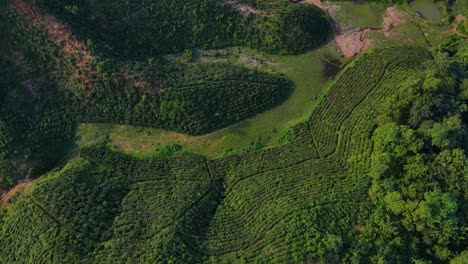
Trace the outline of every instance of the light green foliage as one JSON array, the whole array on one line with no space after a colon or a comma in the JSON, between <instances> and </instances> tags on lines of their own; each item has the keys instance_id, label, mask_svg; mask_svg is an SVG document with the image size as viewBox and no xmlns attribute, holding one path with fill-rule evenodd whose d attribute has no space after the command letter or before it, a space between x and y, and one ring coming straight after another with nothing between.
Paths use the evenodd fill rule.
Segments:
<instances>
[{"instance_id":1,"label":"light green foliage","mask_svg":"<svg viewBox=\"0 0 468 264\"><path fill-rule=\"evenodd\" d=\"M183 54L183 58L182 58L184 62L188 63L193 61L194 57L193 50L189 49L185 49Z\"/></svg>"},{"instance_id":2,"label":"light green foliage","mask_svg":"<svg viewBox=\"0 0 468 264\"><path fill-rule=\"evenodd\" d=\"M450 264L462 264L468 262L468 250L466 250L461 253L461 254L450 261Z\"/></svg>"}]
</instances>

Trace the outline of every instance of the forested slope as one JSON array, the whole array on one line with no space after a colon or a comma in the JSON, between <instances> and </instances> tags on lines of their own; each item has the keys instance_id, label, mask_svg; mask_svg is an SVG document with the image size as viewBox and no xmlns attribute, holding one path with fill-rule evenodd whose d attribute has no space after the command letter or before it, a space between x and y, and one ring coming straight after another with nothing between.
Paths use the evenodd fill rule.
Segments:
<instances>
[{"instance_id":1,"label":"forested slope","mask_svg":"<svg viewBox=\"0 0 468 264\"><path fill-rule=\"evenodd\" d=\"M131 1L47 1L33 1L14 0L1 2L0 98L1 102L0 131L1 186L11 186L17 180L36 176L53 168L73 141L77 124L81 122L130 124L161 128L196 135L210 132L235 123L271 108L285 100L293 90L293 83L280 74L274 74L225 63L191 63L191 56L182 62L174 62L164 59L164 53L174 53L193 48L245 45L278 53L297 53L316 47L328 39L330 28L325 13L312 6L298 6L291 4L266 16L251 14L247 16L229 4L213 1ZM258 39L260 43L249 43L250 39Z\"/></svg>"},{"instance_id":2,"label":"forested slope","mask_svg":"<svg viewBox=\"0 0 468 264\"><path fill-rule=\"evenodd\" d=\"M188 154L177 157L133 158L110 150L102 144L83 149L79 157L60 170L42 178L9 209L3 219L0 243L2 262L111 263L115 262L160 263L285 263L320 260L326 263L378 263L447 262L466 250L467 163L466 148L466 62L462 59L466 50L461 46L452 57L443 52L431 53L422 47L402 46L382 49L362 55L342 72L307 122L298 125L292 130L291 140L283 146L211 160Z\"/></svg>"},{"instance_id":3,"label":"forested slope","mask_svg":"<svg viewBox=\"0 0 468 264\"><path fill-rule=\"evenodd\" d=\"M50 17L23 3L12 6L7 22L11 25L10 44L12 53L22 57L10 59L23 64L36 74L49 74L58 87L75 103L68 108L73 108L82 121L122 123L158 127L193 134L205 133L240 120L269 108L285 99L292 90L292 84L281 75L275 75L225 64L176 64L157 58L125 64L93 54L93 44L85 45L75 39L64 26ZM56 24L48 29L48 23Z\"/></svg>"},{"instance_id":4,"label":"forested slope","mask_svg":"<svg viewBox=\"0 0 468 264\"><path fill-rule=\"evenodd\" d=\"M282 0L270 1L275 4L275 8L264 8L262 5L259 9L244 7L235 1L213 0L203 0L123 1L94 1L96 2L63 0L57 1L39 0L38 5L52 12L71 25L84 38L93 40L101 51L120 57L148 56L163 53L173 53L189 48L219 48L236 45L242 45L270 52L293 53L302 52L322 44L329 38L331 28L324 12L312 5L298 5Z\"/></svg>"}]
</instances>

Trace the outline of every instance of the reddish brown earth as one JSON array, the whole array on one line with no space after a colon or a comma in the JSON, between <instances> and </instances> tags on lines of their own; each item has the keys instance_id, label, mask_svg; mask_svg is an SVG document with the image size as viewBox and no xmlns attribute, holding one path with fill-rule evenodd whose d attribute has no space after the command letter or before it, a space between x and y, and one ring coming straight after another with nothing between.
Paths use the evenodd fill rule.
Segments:
<instances>
[{"instance_id":1,"label":"reddish brown earth","mask_svg":"<svg viewBox=\"0 0 468 264\"><path fill-rule=\"evenodd\" d=\"M356 31L351 31L344 34L338 35L334 38L339 49L345 58L350 58L355 56L371 46L371 41L365 38L365 30L354 30Z\"/></svg>"},{"instance_id":2,"label":"reddish brown earth","mask_svg":"<svg viewBox=\"0 0 468 264\"><path fill-rule=\"evenodd\" d=\"M67 26L62 23L52 16L41 12L35 8L33 1L27 3L22 0L15 0L13 4L18 13L22 15L28 23L39 25L44 31L51 42L62 48L61 50L64 56L70 56L74 59L76 68L72 70L69 74L78 79L81 84L84 84L87 89L92 89L92 85L90 85L91 79L105 80L106 78L101 75L97 72L92 64L93 61L98 60L95 56L88 51L82 42L78 41ZM150 87L148 83L143 80L137 78L124 69L121 69L121 77L126 80L128 86L135 86L143 89L148 92L159 91L160 87Z\"/></svg>"},{"instance_id":3,"label":"reddish brown earth","mask_svg":"<svg viewBox=\"0 0 468 264\"><path fill-rule=\"evenodd\" d=\"M391 34L391 30L393 26L405 23L404 14L398 10L395 6L387 8L386 13L382 20L382 27L379 29L366 28L360 29L361 28L354 29L344 32L335 32L335 41L339 50L343 55L344 57L349 58L353 57L370 47L372 44L371 40L370 40L365 37L368 32L381 32L388 38ZM328 6L323 4L322 0L305 0L300 2L313 4L326 12L333 18L339 10L339 5Z\"/></svg>"},{"instance_id":4,"label":"reddish brown earth","mask_svg":"<svg viewBox=\"0 0 468 264\"><path fill-rule=\"evenodd\" d=\"M31 185L33 183L30 181L25 181L18 184L10 190L2 195L1 198L2 204L2 208L7 208L9 205L9 203L8 203L11 198L20 191L23 193L27 191Z\"/></svg>"},{"instance_id":5,"label":"reddish brown earth","mask_svg":"<svg viewBox=\"0 0 468 264\"><path fill-rule=\"evenodd\" d=\"M463 14L460 14L455 17L455 20L452 25L450 29L444 32L446 34L458 34L464 37L464 38L468 38L468 36L463 34L459 32L457 32L457 28L459 24L464 22L466 18Z\"/></svg>"},{"instance_id":6,"label":"reddish brown earth","mask_svg":"<svg viewBox=\"0 0 468 264\"><path fill-rule=\"evenodd\" d=\"M58 21L52 16L40 13L34 8L33 4L26 3L21 0L16 0L14 3L16 10L26 18L32 24L37 24L43 29L50 41L63 48L63 52L67 55L73 56L76 62L75 65L79 68L89 68L90 63L95 58L88 52L87 52L83 44L74 38L67 27ZM85 83L89 82L79 73L78 69L71 73Z\"/></svg>"},{"instance_id":7,"label":"reddish brown earth","mask_svg":"<svg viewBox=\"0 0 468 264\"><path fill-rule=\"evenodd\" d=\"M392 28L397 25L405 23L404 14L400 11L394 6L387 8L386 13L382 20L382 25L380 29L376 29L370 28L359 29L355 32L348 32L341 35L336 36L336 42L341 52L346 58L350 58L355 56L370 47L372 43L369 39L366 38L366 34L370 32L379 32L383 33L385 37L390 37Z\"/></svg>"},{"instance_id":8,"label":"reddish brown earth","mask_svg":"<svg viewBox=\"0 0 468 264\"><path fill-rule=\"evenodd\" d=\"M383 18L381 33L382 31L386 37L390 36L390 33L393 26L399 25L405 23L405 21L403 18L404 14L400 11L394 6L392 7L387 8L386 13L386 14Z\"/></svg>"}]
</instances>

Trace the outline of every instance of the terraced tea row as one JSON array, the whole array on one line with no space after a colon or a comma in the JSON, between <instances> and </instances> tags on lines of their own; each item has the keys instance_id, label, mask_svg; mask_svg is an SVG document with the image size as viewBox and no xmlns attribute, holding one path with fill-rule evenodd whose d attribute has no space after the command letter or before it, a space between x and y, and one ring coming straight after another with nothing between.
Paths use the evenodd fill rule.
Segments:
<instances>
[{"instance_id":1,"label":"terraced tea row","mask_svg":"<svg viewBox=\"0 0 468 264\"><path fill-rule=\"evenodd\" d=\"M408 47L404 57L398 51L399 48L390 48L378 50L371 54L365 54L339 75L331 90L323 99L317 109L313 112L309 121L312 136L319 152L322 157L327 156L335 152L338 140L338 136L341 129L346 130L348 127L342 127L343 123L354 112L356 107L364 101L374 89L378 89L383 84L389 81L385 76L402 65L407 69L419 64L428 58L428 53L424 49L413 47Z\"/></svg>"},{"instance_id":2,"label":"terraced tea row","mask_svg":"<svg viewBox=\"0 0 468 264\"><path fill-rule=\"evenodd\" d=\"M384 78L379 88L374 90L369 96L369 100L355 108L355 112L344 122L340 132L340 141L338 145L337 153L348 161L351 171L355 173L364 173L370 169L370 156L372 152L372 141L368 139L371 138L376 125L379 106L384 103L385 99L397 90L405 80L420 76L423 72L424 68L422 64L404 62L400 62L390 64L388 72Z\"/></svg>"}]
</instances>

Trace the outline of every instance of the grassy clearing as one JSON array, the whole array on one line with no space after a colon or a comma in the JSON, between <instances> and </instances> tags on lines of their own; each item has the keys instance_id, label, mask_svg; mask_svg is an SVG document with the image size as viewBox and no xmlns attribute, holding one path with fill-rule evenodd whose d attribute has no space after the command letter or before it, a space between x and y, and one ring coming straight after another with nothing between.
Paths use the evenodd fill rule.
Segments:
<instances>
[{"instance_id":1,"label":"grassy clearing","mask_svg":"<svg viewBox=\"0 0 468 264\"><path fill-rule=\"evenodd\" d=\"M448 16L445 11L441 13L444 15L440 22L426 20L416 17L415 12L409 4L405 3L397 7L407 14L406 23L394 27L389 37L385 37L382 33L376 32L367 33L366 37L372 41L374 47L386 46L390 44L413 43L424 46L436 46L442 43L448 34L447 31L450 27L447 21ZM385 14L387 5L376 3L362 3L340 2L332 2L328 5L339 5L338 11L333 15L335 20L341 27L343 31L355 28L371 27L372 28L380 28L382 24L382 18ZM464 10L465 1L457 1L453 7L454 12L458 13Z\"/></svg>"},{"instance_id":2,"label":"grassy clearing","mask_svg":"<svg viewBox=\"0 0 468 264\"><path fill-rule=\"evenodd\" d=\"M202 136L193 136L156 129L122 125L92 124L84 124L80 126L78 134L78 145L86 144L102 138L108 137L113 148L122 152L138 156L150 156L155 154L167 144L179 144L189 151L195 153L213 157L221 156L230 153L240 152L261 147L271 146L275 145L280 135L292 125L307 119L316 105L317 100L325 91L331 79L324 77L324 60L339 61L339 56L331 43L317 50L296 56L286 56L261 54L249 49L235 48L211 52L211 57L205 52L201 52L196 60L205 61L225 61L250 67L254 67L273 72L282 72L295 83L295 90L285 102L273 109L257 115L230 127Z\"/></svg>"},{"instance_id":3,"label":"grassy clearing","mask_svg":"<svg viewBox=\"0 0 468 264\"><path fill-rule=\"evenodd\" d=\"M407 39L412 39L414 43L420 44L425 46L434 47L439 45L443 43L448 35L450 34L451 25L448 20L448 15L446 11L442 10L442 20L437 22L433 21L424 19L417 17L415 12L409 4L405 3L399 7L408 14L409 18L405 24L395 28L394 30L396 34L405 35Z\"/></svg>"},{"instance_id":4,"label":"grassy clearing","mask_svg":"<svg viewBox=\"0 0 468 264\"><path fill-rule=\"evenodd\" d=\"M337 2L332 4L340 5L340 8L335 17L336 22L340 24L344 30L351 28L365 27L380 28L382 21L382 17L384 14L386 9L386 5L377 3L360 3L360 4L348 2Z\"/></svg>"},{"instance_id":5,"label":"grassy clearing","mask_svg":"<svg viewBox=\"0 0 468 264\"><path fill-rule=\"evenodd\" d=\"M450 26L447 20L447 15L444 15L444 19L439 22L428 21L417 17L414 10L406 3L398 6L398 9L406 13L404 19L406 23L392 27L391 32L386 36L381 32L370 32L366 34L366 38L372 41L372 48L397 44L408 43L412 43L423 46L430 47L436 46L442 43L449 33ZM342 28L348 29L352 28L365 27L380 28L387 6L374 3L359 4L353 3L335 3L341 6L335 17L336 21L340 23Z\"/></svg>"}]
</instances>

